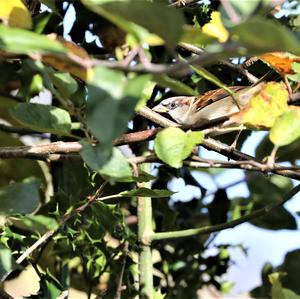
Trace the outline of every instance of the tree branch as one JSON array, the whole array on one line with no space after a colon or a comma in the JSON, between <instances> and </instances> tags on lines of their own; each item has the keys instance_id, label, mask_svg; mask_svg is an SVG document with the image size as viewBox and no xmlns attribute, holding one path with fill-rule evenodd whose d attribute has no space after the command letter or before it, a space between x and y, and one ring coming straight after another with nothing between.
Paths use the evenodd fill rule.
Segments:
<instances>
[{"instance_id":1,"label":"tree branch","mask_svg":"<svg viewBox=\"0 0 300 299\"><path fill-rule=\"evenodd\" d=\"M129 65L125 65L119 62L114 61L98 60L93 60L88 66L103 66L112 69L121 70L127 72L143 73L158 74L162 73L178 77L183 77L187 75L191 72L190 65L198 66L204 66L212 63L218 61L221 53L226 53L230 57L238 55L239 43L229 42L222 45L222 51L218 52L205 52L200 55L196 57L191 58L185 62L181 61L177 61L171 64L157 64L149 63L145 64Z\"/></svg>"},{"instance_id":2,"label":"tree branch","mask_svg":"<svg viewBox=\"0 0 300 299\"><path fill-rule=\"evenodd\" d=\"M250 170L257 170L263 172L268 171L295 179L300 180L300 174L297 167L286 167L276 164L272 167L267 166L266 164L262 163L255 158L216 140L211 138L205 138L202 142L201 146L221 154L228 158L242 162L233 164L218 161L213 164L209 162L205 164L201 163L190 162L191 167L199 167L204 168L208 167L223 168L236 168ZM77 160L82 159L78 154L83 146L79 142L61 142L17 147L4 147L0 148L0 158L6 159L13 158L30 158L48 161L71 160ZM149 140L153 138L162 128L156 128L133 133L125 134L114 140L114 145L119 145ZM178 127L178 124L153 111L147 107L143 107L137 112L142 116L163 127ZM139 157L128 159L130 163L158 162L159 161L155 156L149 157ZM222 128L214 127L213 128L201 130L205 134L214 134L220 131L224 133ZM216 125L213 121L210 125Z\"/></svg>"},{"instance_id":3,"label":"tree branch","mask_svg":"<svg viewBox=\"0 0 300 299\"><path fill-rule=\"evenodd\" d=\"M226 223L198 228L178 231L168 232L162 232L154 233L151 237L151 241L158 240L163 240L177 238L181 238L193 236L198 235L202 235L220 231L230 228L232 228L238 225L252 220L265 215L269 213L279 207L283 205L289 200L296 194L300 191L300 184L299 184L287 193L282 200L276 202L268 205L262 208L240 218Z\"/></svg>"}]
</instances>

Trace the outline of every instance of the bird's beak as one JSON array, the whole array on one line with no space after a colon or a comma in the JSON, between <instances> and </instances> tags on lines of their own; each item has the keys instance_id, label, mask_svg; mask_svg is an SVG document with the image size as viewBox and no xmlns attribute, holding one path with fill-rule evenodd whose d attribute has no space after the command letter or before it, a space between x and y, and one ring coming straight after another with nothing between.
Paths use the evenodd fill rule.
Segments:
<instances>
[{"instance_id":1,"label":"bird's beak","mask_svg":"<svg viewBox=\"0 0 300 299\"><path fill-rule=\"evenodd\" d=\"M159 104L151 109L154 111L160 113L166 113L168 112L168 108L162 105L163 104Z\"/></svg>"}]
</instances>

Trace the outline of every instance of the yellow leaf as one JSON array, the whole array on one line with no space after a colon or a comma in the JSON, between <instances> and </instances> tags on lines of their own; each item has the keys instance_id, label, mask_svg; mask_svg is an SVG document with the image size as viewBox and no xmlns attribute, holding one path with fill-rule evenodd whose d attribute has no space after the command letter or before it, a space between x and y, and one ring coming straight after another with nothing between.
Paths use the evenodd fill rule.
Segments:
<instances>
[{"instance_id":1,"label":"yellow leaf","mask_svg":"<svg viewBox=\"0 0 300 299\"><path fill-rule=\"evenodd\" d=\"M220 12L216 11L213 11L211 15L211 21L207 24L205 24L202 28L202 32L211 36L216 37L219 41L220 42L224 42L228 39L229 35L228 31L227 31L222 22Z\"/></svg>"},{"instance_id":2,"label":"yellow leaf","mask_svg":"<svg viewBox=\"0 0 300 299\"><path fill-rule=\"evenodd\" d=\"M0 20L6 25L12 27L16 27L20 28L29 29L32 27L32 20L30 12L24 4L22 0L1 0L0 3Z\"/></svg>"},{"instance_id":3,"label":"yellow leaf","mask_svg":"<svg viewBox=\"0 0 300 299\"><path fill-rule=\"evenodd\" d=\"M251 126L268 128L272 127L274 123L276 118L283 113L288 110L288 93L284 84L275 82L268 82L260 92L252 98L250 102L248 107L239 112L237 116L240 118L240 122Z\"/></svg>"}]
</instances>

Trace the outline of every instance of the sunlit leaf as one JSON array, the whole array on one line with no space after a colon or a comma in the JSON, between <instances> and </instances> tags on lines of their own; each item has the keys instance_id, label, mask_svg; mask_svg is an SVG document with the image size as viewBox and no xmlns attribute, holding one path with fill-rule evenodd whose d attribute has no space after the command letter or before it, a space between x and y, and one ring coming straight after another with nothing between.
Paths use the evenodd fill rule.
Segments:
<instances>
[{"instance_id":1,"label":"sunlit leaf","mask_svg":"<svg viewBox=\"0 0 300 299\"><path fill-rule=\"evenodd\" d=\"M275 82L268 82L262 89L259 93L252 98L247 108L243 110L238 114L238 118L240 118L242 123L252 126L269 128L273 126L276 118L283 113L288 110L288 93L284 84Z\"/></svg>"},{"instance_id":2,"label":"sunlit leaf","mask_svg":"<svg viewBox=\"0 0 300 299\"><path fill-rule=\"evenodd\" d=\"M45 36L36 33L21 29L7 27L3 25L0 25L0 49L9 52L19 54L32 54L36 53L43 54L62 54L66 51L62 44Z\"/></svg>"},{"instance_id":3,"label":"sunlit leaf","mask_svg":"<svg viewBox=\"0 0 300 299\"><path fill-rule=\"evenodd\" d=\"M188 131L190 132L185 132L178 128L167 128L157 134L155 141L154 148L157 155L160 159L169 165L175 168L178 168L182 166L182 161L188 157L191 153L193 149L196 145L201 143L204 137L202 132L196 132Z\"/></svg>"},{"instance_id":4,"label":"sunlit leaf","mask_svg":"<svg viewBox=\"0 0 300 299\"><path fill-rule=\"evenodd\" d=\"M217 41L217 38L207 33L201 32L203 31L199 28L197 28L190 26L185 25L184 28L183 34L180 41L184 43L186 43L198 46L198 47L202 47L211 42L216 41Z\"/></svg>"},{"instance_id":5,"label":"sunlit leaf","mask_svg":"<svg viewBox=\"0 0 300 299\"><path fill-rule=\"evenodd\" d=\"M3 24L13 27L17 27L26 29L30 29L32 26L32 22L31 15L27 8L24 4L22 0L6 0L4 1L0 1L0 20L1 20Z\"/></svg>"},{"instance_id":6,"label":"sunlit leaf","mask_svg":"<svg viewBox=\"0 0 300 299\"><path fill-rule=\"evenodd\" d=\"M202 29L203 33L215 37L220 41L218 42L224 42L228 39L229 35L228 31L227 31L222 22L220 12L216 11L213 11L211 15L211 21L203 26Z\"/></svg>"},{"instance_id":7,"label":"sunlit leaf","mask_svg":"<svg viewBox=\"0 0 300 299\"><path fill-rule=\"evenodd\" d=\"M108 162L104 164L104 165L100 170L99 168L99 173L103 176L110 178L117 179L115 180L124 178L129 177L132 175L131 168L129 164L124 156L120 150L116 148L113 148L112 156L111 157Z\"/></svg>"},{"instance_id":8,"label":"sunlit leaf","mask_svg":"<svg viewBox=\"0 0 300 299\"><path fill-rule=\"evenodd\" d=\"M276 145L279 146L283 146L291 143L298 139L300 136L300 111L297 106L295 109L286 112L276 118L275 122L270 131L269 139Z\"/></svg>"},{"instance_id":9,"label":"sunlit leaf","mask_svg":"<svg viewBox=\"0 0 300 299\"><path fill-rule=\"evenodd\" d=\"M270 281L272 285L271 294L272 294L272 298L280 298L284 299L285 298L283 292L282 285L280 280L280 276L283 274L281 273L276 272L269 275L269 277Z\"/></svg>"}]
</instances>

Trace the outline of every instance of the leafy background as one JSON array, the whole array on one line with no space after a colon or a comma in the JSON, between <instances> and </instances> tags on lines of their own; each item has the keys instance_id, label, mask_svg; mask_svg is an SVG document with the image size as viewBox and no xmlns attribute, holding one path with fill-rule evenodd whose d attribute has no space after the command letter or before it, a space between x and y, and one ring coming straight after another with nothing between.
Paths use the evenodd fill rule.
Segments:
<instances>
[{"instance_id":1,"label":"leafy background","mask_svg":"<svg viewBox=\"0 0 300 299\"><path fill-rule=\"evenodd\" d=\"M154 165L152 169L138 169L138 174L132 175L132 167L120 149L113 145L121 134L136 132L153 127L153 123L135 115L135 111L146 103L151 108L159 99L178 94L195 95L214 88L235 85L249 85L247 77L223 62L230 57L242 57L233 59L234 64L242 63L246 57L273 51L286 51L299 56L299 5L293 1L286 1L282 7L271 9L274 1L229 2L239 17L236 21L220 2L191 1L174 3L168 8L169 1L27 1L28 9L21 1L11 0L1 6L0 45L2 58L1 63L1 147L7 152L7 146L18 147L25 143L48 141L80 142L81 151L69 159L62 150L57 154L62 156L27 154L30 159L1 159L1 182L0 199L3 224L1 229L0 272L5 291L12 290L11 281L28 271L38 276L37 294L25 294L29 298L56 298L68 289L80 291L90 297L118 298L118 282L127 287L121 292L123 298L134 298L137 293L137 258L140 253L136 216L137 198L153 198L153 227L156 233L181 230L219 224L235 219L275 201L280 201L296 183L285 177L246 172L243 183L249 193L232 192L224 178L229 176L227 171L210 168L193 170L185 164L195 145L204 141L202 132L185 132L177 128L170 128L157 134L154 147L155 153L164 163ZM226 233L153 241L153 250L155 298L195 298L209 286L224 294L230 292L232 285L225 277L233 262L232 252L246 253L248 246L226 237ZM270 155L274 144L278 148L277 161L297 161L299 153L298 109L291 111L286 104L287 92L278 97L262 112L257 113L255 105L249 109L258 117L252 120L242 114L242 121L253 126L262 125L261 119L269 121L267 127L272 127L271 143L267 135L256 149L255 156L261 159ZM266 264L262 271L262 284L250 292L253 297L298 298L300 293L297 281L299 250L288 252L281 264ZM297 207L291 210L281 206L270 214L251 221L250 225L273 231L284 230L297 231ZM268 90L269 94L279 94L282 74L260 60L256 60L247 69L258 78L270 71ZM187 202L169 200L173 193L167 190L177 188L173 181L178 178L198 189L197 194ZM205 60L188 69L184 61L193 64L193 53L180 41L205 50ZM30 100L46 88L50 93L53 101L44 106ZM299 67L294 57L293 72L288 79L296 94L299 78ZM149 149L147 144L137 143L124 150L126 155L130 150L138 157ZM180 55L179 69L167 68L159 73L146 65L166 66ZM26 249L42 238L45 233L51 235L32 255L26 254ZM219 139L230 144L235 135L226 134ZM250 138L247 130L240 139L239 147ZM209 186L209 180L219 182L213 191ZM259 251L269 255L260 243ZM92 147L96 139L102 142ZM95 203L95 198L100 196L102 200ZM279 112L274 115L274 104ZM98 188L108 181L103 190ZM132 190L134 184L138 187L137 191ZM130 59L130 52L137 55ZM141 75L138 67L144 68ZM35 160L46 160L46 164ZM137 71L128 73L128 69Z\"/></svg>"}]
</instances>

